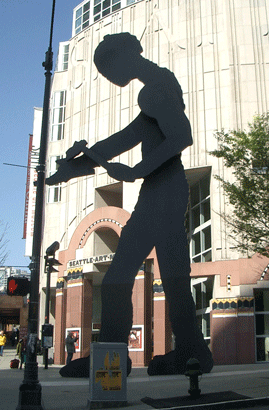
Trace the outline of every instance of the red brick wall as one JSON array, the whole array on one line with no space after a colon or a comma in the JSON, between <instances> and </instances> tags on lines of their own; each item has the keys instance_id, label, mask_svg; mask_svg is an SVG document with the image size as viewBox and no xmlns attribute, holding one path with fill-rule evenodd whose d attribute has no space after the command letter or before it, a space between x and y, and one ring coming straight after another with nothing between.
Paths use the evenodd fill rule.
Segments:
<instances>
[{"instance_id":1,"label":"red brick wall","mask_svg":"<svg viewBox=\"0 0 269 410\"><path fill-rule=\"evenodd\" d=\"M145 340L145 333L144 312L145 308L144 304L145 298L144 294L145 290L144 281L144 272L140 271L137 276L133 290L132 302L133 304L133 325L140 325L144 326L144 332L143 337ZM132 351L130 350L129 354L134 366L139 367L144 366L144 350L138 351ZM145 350L145 345L144 348Z\"/></svg>"},{"instance_id":2,"label":"red brick wall","mask_svg":"<svg viewBox=\"0 0 269 410\"><path fill-rule=\"evenodd\" d=\"M55 364L65 364L65 338L66 316L66 303L67 289L62 288L57 290L56 291L55 317L55 338L54 361Z\"/></svg>"},{"instance_id":3,"label":"red brick wall","mask_svg":"<svg viewBox=\"0 0 269 410\"><path fill-rule=\"evenodd\" d=\"M211 349L213 356L214 362L216 365L227 364L240 364L255 363L255 339L254 316L253 312L249 312L249 315L245 316L240 316L248 312L243 313L237 312L228 312L224 310L219 310L218 312L214 311L211 312Z\"/></svg>"},{"instance_id":4,"label":"red brick wall","mask_svg":"<svg viewBox=\"0 0 269 410\"><path fill-rule=\"evenodd\" d=\"M90 354L90 346L92 335L92 297L93 293L92 284L92 280L84 279L83 282L84 283L83 290L83 307L81 312L82 320L82 324L81 333L82 331L81 340L82 347L81 350L81 357L84 357Z\"/></svg>"}]
</instances>

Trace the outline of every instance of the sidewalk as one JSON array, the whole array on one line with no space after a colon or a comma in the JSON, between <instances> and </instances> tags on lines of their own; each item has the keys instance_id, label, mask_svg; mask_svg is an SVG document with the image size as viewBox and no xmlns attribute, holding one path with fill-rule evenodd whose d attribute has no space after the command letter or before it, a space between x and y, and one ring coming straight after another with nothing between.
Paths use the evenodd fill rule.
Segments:
<instances>
[{"instance_id":1,"label":"sidewalk","mask_svg":"<svg viewBox=\"0 0 269 410\"><path fill-rule=\"evenodd\" d=\"M12 347L10 346L8 346L4 348L4 352L2 358L0 355L0 370L9 369L10 369L10 361L15 358L18 359L18 356L16 356L16 346ZM39 355L37 357L37 361L40 367L43 367L43 356ZM54 367L58 369L63 366L52 365L49 365L50 369L52 367Z\"/></svg>"},{"instance_id":2,"label":"sidewalk","mask_svg":"<svg viewBox=\"0 0 269 410\"><path fill-rule=\"evenodd\" d=\"M266 397L269 396L269 364L265 363L260 364L221 366L215 366L210 374L203 375L200 384L200 388L203 394L230 391L252 398ZM48 369L44 371L43 360L43 356L37 356L39 367L38 375L39 381L42 387L42 398L44 410L82 410L86 408L89 395L89 379L76 379L62 378L59 374L60 366L50 365ZM125 410L153 410L151 406L142 402L141 399L145 397L158 398L180 397L188 395L189 381L184 375L168 376L156 376L148 377L146 368L134 368L127 380L127 394L128 406L120 409ZM15 410L18 404L19 387L24 377L24 370L14 369L10 369L9 363L16 353L15 349L7 348L4 351L4 356L0 358L0 384L1 410ZM256 406L251 408L261 408Z\"/></svg>"}]
</instances>

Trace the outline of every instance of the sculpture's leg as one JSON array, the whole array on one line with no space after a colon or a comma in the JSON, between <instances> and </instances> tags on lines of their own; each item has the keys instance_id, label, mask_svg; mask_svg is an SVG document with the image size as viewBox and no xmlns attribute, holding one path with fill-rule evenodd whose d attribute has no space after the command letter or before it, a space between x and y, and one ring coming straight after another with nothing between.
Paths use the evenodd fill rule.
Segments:
<instances>
[{"instance_id":1,"label":"sculpture's leg","mask_svg":"<svg viewBox=\"0 0 269 410\"><path fill-rule=\"evenodd\" d=\"M204 339L201 331L197 323L195 305L192 296L190 286L190 262L184 223L180 224L175 224L173 229L167 238L163 238L164 242L156 247L165 295L169 308L169 316L173 332L176 339L176 346L175 350L165 355L155 356L149 365L148 372L151 375L164 374L184 374L187 362L192 356L200 361L201 367L203 372L210 372L213 366L213 362L211 353Z\"/></svg>"},{"instance_id":2,"label":"sculpture's leg","mask_svg":"<svg viewBox=\"0 0 269 410\"><path fill-rule=\"evenodd\" d=\"M133 284L102 284L101 288L102 306L101 329L99 337L99 342L128 343L128 338L132 325L133 310L132 303L132 294Z\"/></svg>"},{"instance_id":3,"label":"sculpture's leg","mask_svg":"<svg viewBox=\"0 0 269 410\"><path fill-rule=\"evenodd\" d=\"M99 342L126 343L128 346L128 338L132 325L133 310L132 303L132 294L133 284L102 284L101 288L102 306L101 329L99 337ZM127 360L127 376L130 375L132 363L128 355Z\"/></svg>"},{"instance_id":4,"label":"sculpture's leg","mask_svg":"<svg viewBox=\"0 0 269 410\"><path fill-rule=\"evenodd\" d=\"M99 342L119 342L128 343L128 339L132 325L133 314L132 299L132 291L136 275L140 267L151 250L153 246L150 231L142 222L143 216L140 212L135 211L123 229L115 256L103 280L101 289L102 301L102 307L101 330L99 338ZM129 374L131 370L131 362L128 357L128 364L127 373Z\"/></svg>"}]
</instances>

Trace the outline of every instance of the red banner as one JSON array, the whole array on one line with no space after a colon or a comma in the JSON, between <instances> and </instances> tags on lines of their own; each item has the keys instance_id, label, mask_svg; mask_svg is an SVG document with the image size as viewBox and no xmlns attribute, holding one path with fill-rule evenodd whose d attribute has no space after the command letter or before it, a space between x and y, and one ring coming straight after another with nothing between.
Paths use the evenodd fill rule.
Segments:
<instances>
[{"instance_id":1,"label":"red banner","mask_svg":"<svg viewBox=\"0 0 269 410\"><path fill-rule=\"evenodd\" d=\"M33 135L30 134L29 137L29 147L28 152L27 173L26 186L25 201L24 220L23 235L23 239L26 239L26 235L27 223L29 208L29 200L30 180L31 162L31 158L33 139Z\"/></svg>"}]
</instances>

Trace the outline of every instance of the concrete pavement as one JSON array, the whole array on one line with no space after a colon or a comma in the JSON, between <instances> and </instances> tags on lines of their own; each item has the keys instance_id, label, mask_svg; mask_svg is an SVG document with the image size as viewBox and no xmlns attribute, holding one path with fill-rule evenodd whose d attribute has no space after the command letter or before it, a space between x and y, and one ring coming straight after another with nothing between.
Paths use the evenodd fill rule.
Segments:
<instances>
[{"instance_id":1,"label":"concrete pavement","mask_svg":"<svg viewBox=\"0 0 269 410\"><path fill-rule=\"evenodd\" d=\"M203 394L218 392L230 391L253 398L269 397L269 364L265 363L248 365L215 366L210 374L203 375L199 385ZM38 355L39 371L38 375L42 390L42 397L44 410L81 410L86 408L89 395L89 383L88 379L69 379L62 378L59 374L60 367L55 365L49 365L49 369L45 370L42 364L43 358ZM140 401L143 397L160 398L164 398L182 396L188 395L189 382L187 378L181 375L175 376L148 376L145 368L134 368L127 381L127 393L128 407L121 408L124 410L151 410L154 408ZM4 356L0 358L0 410L15 410L18 404L19 387L24 377L24 370L14 369L10 369L9 365L10 361L15 355L15 349L7 348L4 351ZM267 407L259 407L257 403L253 408L258 409ZM232 406L229 410L233 410Z\"/></svg>"}]
</instances>

